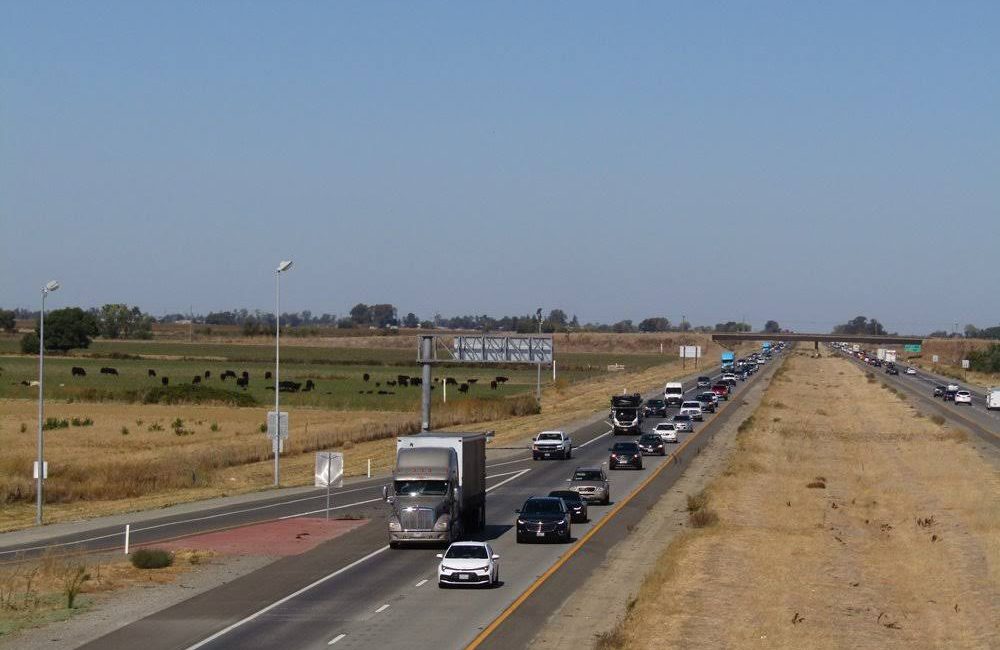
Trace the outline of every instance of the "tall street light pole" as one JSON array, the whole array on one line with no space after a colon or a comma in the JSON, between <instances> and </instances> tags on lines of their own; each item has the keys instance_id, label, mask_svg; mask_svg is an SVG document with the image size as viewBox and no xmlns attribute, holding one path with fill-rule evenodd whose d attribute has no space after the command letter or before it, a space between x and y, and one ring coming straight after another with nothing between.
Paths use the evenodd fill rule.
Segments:
<instances>
[{"instance_id":1,"label":"tall street light pole","mask_svg":"<svg viewBox=\"0 0 1000 650\"><path fill-rule=\"evenodd\" d=\"M280 275L291 268L293 261L281 261L275 271L276 287L276 307L275 311L276 323L276 348L274 382L275 406L275 424L273 444L274 458L274 486L278 487L280 483L280 426L281 422L280 413Z\"/></svg>"},{"instance_id":2,"label":"tall street light pole","mask_svg":"<svg viewBox=\"0 0 1000 650\"><path fill-rule=\"evenodd\" d=\"M541 358L539 357L537 368L536 393L536 397L539 407L541 407L541 389L540 385L541 369ZM538 333L542 334L542 309L538 308L536 312L538 323Z\"/></svg>"},{"instance_id":3,"label":"tall street light pole","mask_svg":"<svg viewBox=\"0 0 1000 650\"><path fill-rule=\"evenodd\" d=\"M36 490L36 525L41 525L43 521L43 496L44 464L44 436L43 432L44 414L44 328L45 306L45 301L48 294L57 290L60 286L58 282L53 280L47 283L41 290L41 310L40 315L39 338L38 422L37 437L37 450L38 454L37 463Z\"/></svg>"}]
</instances>

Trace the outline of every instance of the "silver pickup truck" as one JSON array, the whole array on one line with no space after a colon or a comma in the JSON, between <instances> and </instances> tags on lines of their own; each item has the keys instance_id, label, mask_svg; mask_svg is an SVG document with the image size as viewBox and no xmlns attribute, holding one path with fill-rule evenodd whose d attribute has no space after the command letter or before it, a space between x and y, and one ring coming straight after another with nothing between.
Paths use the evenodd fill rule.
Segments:
<instances>
[{"instance_id":1,"label":"silver pickup truck","mask_svg":"<svg viewBox=\"0 0 1000 650\"><path fill-rule=\"evenodd\" d=\"M569 435L562 431L544 431L532 440L532 452L533 460L555 457L563 459L567 459L572 457L572 441Z\"/></svg>"}]
</instances>

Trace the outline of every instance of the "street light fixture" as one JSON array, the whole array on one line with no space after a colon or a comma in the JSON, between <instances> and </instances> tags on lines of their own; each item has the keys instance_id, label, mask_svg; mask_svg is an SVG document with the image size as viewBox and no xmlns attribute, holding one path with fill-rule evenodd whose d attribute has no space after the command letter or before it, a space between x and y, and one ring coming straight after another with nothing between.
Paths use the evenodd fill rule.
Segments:
<instances>
[{"instance_id":1,"label":"street light fixture","mask_svg":"<svg viewBox=\"0 0 1000 650\"><path fill-rule=\"evenodd\" d=\"M45 301L48 294L59 289L60 285L57 281L51 280L41 290L41 304L39 334L39 372L38 387L39 391L38 400L37 458L36 493L36 525L41 525L43 520L43 481L45 476L44 453L44 437L43 433L44 411L44 331Z\"/></svg>"},{"instance_id":2,"label":"street light fixture","mask_svg":"<svg viewBox=\"0 0 1000 650\"><path fill-rule=\"evenodd\" d=\"M276 348L274 382L275 406L275 421L274 438L272 442L274 456L274 486L278 487L280 483L280 426L281 422L280 413L280 286L280 275L290 269L294 263L290 260L281 261L275 270L276 288L276 307L275 311L276 323Z\"/></svg>"},{"instance_id":3,"label":"street light fixture","mask_svg":"<svg viewBox=\"0 0 1000 650\"><path fill-rule=\"evenodd\" d=\"M541 369L541 360L540 356L537 367L536 390L536 399L540 409L541 406L541 389L540 385ZM536 311L536 315L538 322L538 333L542 334L542 308L538 308Z\"/></svg>"}]
</instances>

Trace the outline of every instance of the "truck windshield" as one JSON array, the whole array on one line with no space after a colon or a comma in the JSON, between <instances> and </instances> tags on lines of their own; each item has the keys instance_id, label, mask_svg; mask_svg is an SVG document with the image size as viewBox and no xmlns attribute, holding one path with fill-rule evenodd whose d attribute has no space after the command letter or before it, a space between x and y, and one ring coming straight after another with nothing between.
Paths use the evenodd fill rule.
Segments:
<instances>
[{"instance_id":1,"label":"truck windshield","mask_svg":"<svg viewBox=\"0 0 1000 650\"><path fill-rule=\"evenodd\" d=\"M679 387L667 387L664 391L666 395L683 395L683 389Z\"/></svg>"},{"instance_id":2,"label":"truck windshield","mask_svg":"<svg viewBox=\"0 0 1000 650\"><path fill-rule=\"evenodd\" d=\"M553 434L549 433L542 433L536 438L539 440L545 440L562 441L562 435L557 433Z\"/></svg>"},{"instance_id":3,"label":"truck windshield","mask_svg":"<svg viewBox=\"0 0 1000 650\"><path fill-rule=\"evenodd\" d=\"M443 480L397 480L394 485L396 494L403 496L443 496L447 494L448 488L448 482Z\"/></svg>"}]
</instances>

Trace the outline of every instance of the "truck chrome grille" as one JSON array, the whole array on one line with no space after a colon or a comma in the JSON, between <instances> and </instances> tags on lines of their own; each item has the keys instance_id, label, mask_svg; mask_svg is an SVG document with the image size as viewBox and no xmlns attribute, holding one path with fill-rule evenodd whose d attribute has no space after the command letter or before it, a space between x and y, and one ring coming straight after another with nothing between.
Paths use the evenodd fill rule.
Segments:
<instances>
[{"instance_id":1,"label":"truck chrome grille","mask_svg":"<svg viewBox=\"0 0 1000 650\"><path fill-rule=\"evenodd\" d=\"M421 507L420 508L408 509L404 510L401 514L401 525L404 530L432 530L434 523L434 509Z\"/></svg>"}]
</instances>

